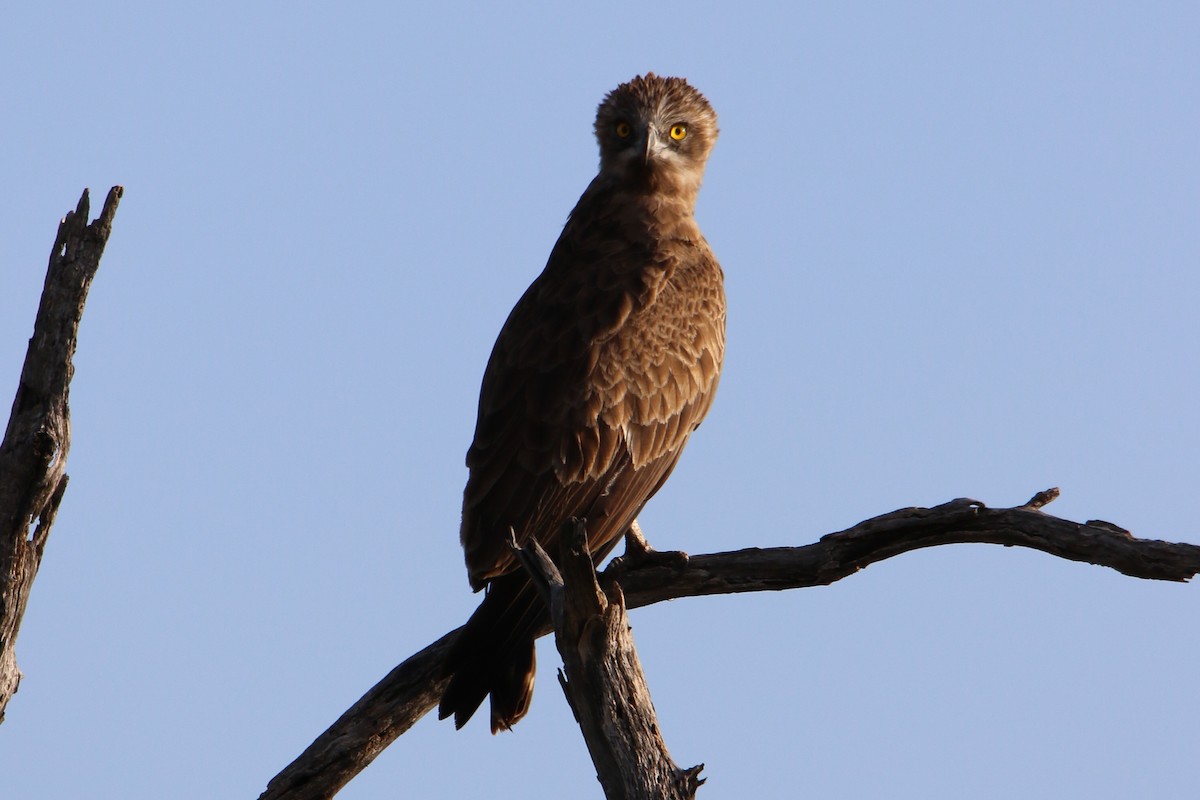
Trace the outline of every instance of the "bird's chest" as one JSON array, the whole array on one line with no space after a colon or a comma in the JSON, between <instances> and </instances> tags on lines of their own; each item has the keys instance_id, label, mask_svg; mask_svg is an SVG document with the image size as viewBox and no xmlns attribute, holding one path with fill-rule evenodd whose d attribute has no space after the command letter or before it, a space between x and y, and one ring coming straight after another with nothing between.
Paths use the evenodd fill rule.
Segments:
<instances>
[{"instance_id":1,"label":"bird's chest","mask_svg":"<svg viewBox=\"0 0 1200 800\"><path fill-rule=\"evenodd\" d=\"M673 260L614 327L610 335L592 342L589 375L584 384L591 402L586 404L590 413L603 416L603 409L630 404L630 417L634 419L651 416L659 394L673 391L681 386L697 389L701 382L692 378L692 374L706 357L718 365L723 354L724 332L724 304L719 272L710 259Z\"/></svg>"}]
</instances>

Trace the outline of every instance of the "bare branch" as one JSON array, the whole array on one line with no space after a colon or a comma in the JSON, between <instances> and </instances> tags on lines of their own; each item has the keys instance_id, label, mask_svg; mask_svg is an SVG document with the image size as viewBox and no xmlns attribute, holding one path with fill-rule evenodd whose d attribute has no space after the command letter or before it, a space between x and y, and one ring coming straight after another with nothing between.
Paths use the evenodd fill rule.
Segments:
<instances>
[{"instance_id":1,"label":"bare branch","mask_svg":"<svg viewBox=\"0 0 1200 800\"><path fill-rule=\"evenodd\" d=\"M79 325L90 284L97 271L123 190L119 185L110 189L99 217L89 225L89 195L85 189L76 208L61 220L50 259L38 313L0 452L0 723L8 702L17 689L21 675L15 659L15 644L31 587L40 566L45 544L67 485L65 469L70 443L68 396Z\"/></svg>"},{"instance_id":2,"label":"bare branch","mask_svg":"<svg viewBox=\"0 0 1200 800\"><path fill-rule=\"evenodd\" d=\"M600 575L601 586L608 588L618 579L629 609L689 596L787 589L827 585L885 559L920 548L957 543L984 543L1032 548L1063 558L1111 568L1133 577L1185 582L1200 572L1200 545L1137 539L1119 527L1102 521L1078 523L1047 515L1039 509L1058 495L1056 489L1038 493L1024 506L993 510L974 500L959 499L931 508L905 508L869 520L801 547L750 548L732 552L693 556L673 566L663 566L654 561L611 567ZM436 705L446 679L443 661L456 630L398 666L323 734L271 783L260 800L317 800L331 797L374 757Z\"/></svg>"},{"instance_id":3,"label":"bare branch","mask_svg":"<svg viewBox=\"0 0 1200 800\"><path fill-rule=\"evenodd\" d=\"M290 798L331 798L393 741L405 732L437 704L450 678L444 674L445 659L460 631L459 627L397 666L362 697L285 769L272 779L261 798Z\"/></svg>"},{"instance_id":4,"label":"bare branch","mask_svg":"<svg viewBox=\"0 0 1200 800\"><path fill-rule=\"evenodd\" d=\"M663 740L649 691L634 645L619 586L613 585L606 593L600 590L587 544L584 522L573 519L564 526L561 557L562 575L534 539L516 555L537 586L551 612L557 647L565 665L558 678L582 731L607 800L691 800L703 780L697 776L702 766L683 770L674 765Z\"/></svg>"},{"instance_id":5,"label":"bare branch","mask_svg":"<svg viewBox=\"0 0 1200 800\"><path fill-rule=\"evenodd\" d=\"M1200 572L1200 546L1134 538L1127 530L1096 519L1082 524L1045 514L1033 505L991 510L978 501L962 498L931 508L905 508L876 517L802 547L750 548L738 551L691 557L685 568L640 567L618 575L630 609L681 597L826 586L877 562L921 548L947 544L982 543L1032 548L1066 559L1108 567L1135 578L1185 582ZM1058 490L1049 490L1032 498L1035 504Z\"/></svg>"}]
</instances>

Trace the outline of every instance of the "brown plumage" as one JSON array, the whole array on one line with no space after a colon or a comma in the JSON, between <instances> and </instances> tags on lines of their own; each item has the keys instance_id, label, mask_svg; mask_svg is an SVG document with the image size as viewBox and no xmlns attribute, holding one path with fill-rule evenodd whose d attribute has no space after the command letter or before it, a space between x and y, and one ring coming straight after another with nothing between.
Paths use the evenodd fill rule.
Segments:
<instances>
[{"instance_id":1,"label":"brown plumage","mask_svg":"<svg viewBox=\"0 0 1200 800\"><path fill-rule=\"evenodd\" d=\"M597 562L613 548L673 469L690 435L707 413L717 386L724 349L725 305L721 269L694 221L693 212L707 157L718 135L717 117L704 97L684 80L645 74L617 87L601 102L594 127L601 155L599 172L573 210L544 270L514 307L497 339L483 378L475 436L467 456L469 476L464 495L461 535L471 586L489 591L452 650L447 667L454 675L440 702L440 717L453 715L460 728L490 693L492 731L510 727L528 711L535 668L533 638L547 611L507 546L511 530L521 544L533 537L549 549L568 517L585 518L589 546Z\"/></svg>"}]
</instances>

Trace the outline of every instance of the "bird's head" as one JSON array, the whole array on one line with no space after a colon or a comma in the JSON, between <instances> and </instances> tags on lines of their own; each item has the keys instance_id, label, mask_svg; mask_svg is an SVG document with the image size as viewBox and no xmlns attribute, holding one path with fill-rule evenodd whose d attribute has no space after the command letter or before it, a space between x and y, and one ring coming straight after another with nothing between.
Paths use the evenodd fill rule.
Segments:
<instances>
[{"instance_id":1,"label":"bird's head","mask_svg":"<svg viewBox=\"0 0 1200 800\"><path fill-rule=\"evenodd\" d=\"M700 185L706 160L718 135L717 116L704 96L682 78L662 77L647 73L619 86L605 97L598 110L595 129L600 149L600 175L621 186L651 192L669 192L694 199Z\"/></svg>"}]
</instances>

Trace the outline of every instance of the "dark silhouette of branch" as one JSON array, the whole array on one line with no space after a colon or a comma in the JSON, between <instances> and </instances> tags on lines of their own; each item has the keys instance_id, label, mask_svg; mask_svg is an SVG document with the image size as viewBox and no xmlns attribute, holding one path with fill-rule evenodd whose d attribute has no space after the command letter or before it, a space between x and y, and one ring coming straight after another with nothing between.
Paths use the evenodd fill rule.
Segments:
<instances>
[{"instance_id":1,"label":"dark silhouette of branch","mask_svg":"<svg viewBox=\"0 0 1200 800\"><path fill-rule=\"evenodd\" d=\"M85 189L76 208L61 220L50 259L40 304L8 424L0 450L0 723L8 702L17 689L21 675L15 659L15 643L31 587L37 573L48 536L67 485L65 469L70 443L68 396L79 325L90 284L97 271L123 189L118 186L110 189L99 217L89 225L89 192Z\"/></svg>"},{"instance_id":2,"label":"dark silhouette of branch","mask_svg":"<svg viewBox=\"0 0 1200 800\"><path fill-rule=\"evenodd\" d=\"M992 509L975 500L959 499L931 508L907 508L879 516L801 547L750 548L733 552L694 556L674 567L649 563L615 564L600 575L600 585L607 589L617 580L629 608L690 596L810 587L830 584L877 562L916 549L953 543L985 543L1033 548L1063 558L1108 567L1133 577L1183 582L1200 573L1200 546L1134 538L1127 530L1100 520L1078 523L1045 514L1040 509L1059 495L1051 488L1016 508ZM272 781L259 800L315 800L332 797L386 747L435 706L446 681L443 659L458 630L447 634L391 671Z\"/></svg>"},{"instance_id":3,"label":"dark silhouette of branch","mask_svg":"<svg viewBox=\"0 0 1200 800\"><path fill-rule=\"evenodd\" d=\"M682 770L672 761L661 733L649 691L633 642L620 586L612 582L606 592L600 588L587 543L584 521L573 519L564 526L559 570L533 538L523 549L513 545L520 563L533 578L549 610L557 644L564 665L558 679L580 726L607 800L692 800L703 781L698 775L703 765Z\"/></svg>"}]
</instances>

